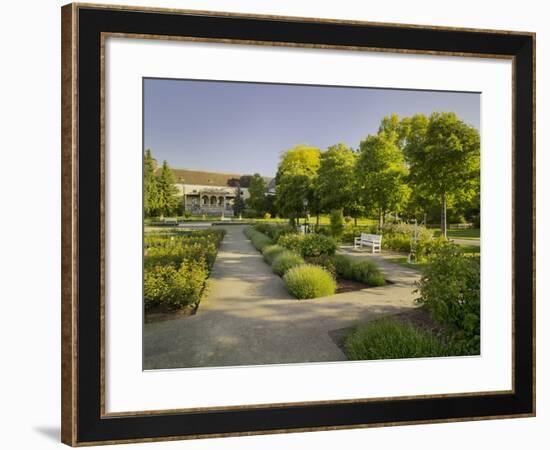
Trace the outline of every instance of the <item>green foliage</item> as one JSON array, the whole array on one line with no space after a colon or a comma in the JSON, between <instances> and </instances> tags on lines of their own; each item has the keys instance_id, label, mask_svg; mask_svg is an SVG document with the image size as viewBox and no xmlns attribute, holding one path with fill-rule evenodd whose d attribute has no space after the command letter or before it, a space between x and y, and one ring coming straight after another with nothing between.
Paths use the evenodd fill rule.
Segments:
<instances>
[{"instance_id":1,"label":"green foliage","mask_svg":"<svg viewBox=\"0 0 550 450\"><path fill-rule=\"evenodd\" d=\"M181 203L181 198L178 194L175 178L166 161L163 162L161 169L157 172L157 164L151 153L150 149L147 149L144 156L144 170L143 174L144 186L144 213L146 217L176 214Z\"/></svg>"},{"instance_id":2,"label":"green foliage","mask_svg":"<svg viewBox=\"0 0 550 450\"><path fill-rule=\"evenodd\" d=\"M334 294L336 290L336 282L332 276L325 269L314 265L307 264L295 267L287 271L283 279L288 290L298 299L307 299L320 297Z\"/></svg>"},{"instance_id":3,"label":"green foliage","mask_svg":"<svg viewBox=\"0 0 550 450\"><path fill-rule=\"evenodd\" d=\"M274 241L266 235L255 230L251 227L246 227L244 231L245 236L250 239L254 247L261 252L266 247L274 244Z\"/></svg>"},{"instance_id":4,"label":"green foliage","mask_svg":"<svg viewBox=\"0 0 550 450\"><path fill-rule=\"evenodd\" d=\"M478 131L460 120L455 113L446 112L432 114L429 119L422 115L416 115L406 121L408 129L408 136L404 150L410 169L410 179L415 191L419 192L421 197L429 199L437 199L441 205L442 230L446 229L446 208L457 202L468 200L478 203L480 180L480 137Z\"/></svg>"},{"instance_id":5,"label":"green foliage","mask_svg":"<svg viewBox=\"0 0 550 450\"><path fill-rule=\"evenodd\" d=\"M290 250L300 254L303 258L310 257L315 257L323 255L334 255L337 247L336 241L330 237L315 233L314 233L304 235L298 234L285 234L279 237L278 244Z\"/></svg>"},{"instance_id":6,"label":"green foliage","mask_svg":"<svg viewBox=\"0 0 550 450\"><path fill-rule=\"evenodd\" d=\"M331 233L334 238L339 239L344 231L344 224L343 209L333 209L330 214L330 227Z\"/></svg>"},{"instance_id":7,"label":"green foliage","mask_svg":"<svg viewBox=\"0 0 550 450\"><path fill-rule=\"evenodd\" d=\"M265 181L262 176L256 173L251 177L248 189L250 197L245 201L249 208L255 210L259 216L263 215L266 209L266 196L267 186Z\"/></svg>"},{"instance_id":8,"label":"green foliage","mask_svg":"<svg viewBox=\"0 0 550 450\"><path fill-rule=\"evenodd\" d=\"M352 271L353 277L354 280L360 282L373 286L378 286L384 284L384 280L380 273L379 268L372 262L367 260L363 260L354 263Z\"/></svg>"},{"instance_id":9,"label":"green foliage","mask_svg":"<svg viewBox=\"0 0 550 450\"><path fill-rule=\"evenodd\" d=\"M450 345L429 331L419 329L410 324L406 324L390 319L379 319L356 328L354 332L348 336L345 342L346 355L352 360L371 360L450 356L457 354L456 350Z\"/></svg>"},{"instance_id":10,"label":"green foliage","mask_svg":"<svg viewBox=\"0 0 550 450\"><path fill-rule=\"evenodd\" d=\"M153 306L162 305L173 309L177 309L187 305L197 304L204 293L207 277L216 257L218 248L225 234L225 230L219 229L217 230L201 230L184 233L167 233L145 236L144 241L144 291L145 307L149 308Z\"/></svg>"},{"instance_id":11,"label":"green foliage","mask_svg":"<svg viewBox=\"0 0 550 450\"><path fill-rule=\"evenodd\" d=\"M276 257L280 254L286 251L287 251L284 247L277 245L269 245L265 247L264 247L262 251L263 256L265 261L270 265L271 265Z\"/></svg>"},{"instance_id":12,"label":"green foliage","mask_svg":"<svg viewBox=\"0 0 550 450\"><path fill-rule=\"evenodd\" d=\"M304 235L300 243L300 254L304 257L315 257L323 255L334 255L337 247L336 241L329 237L318 234L313 233Z\"/></svg>"},{"instance_id":13,"label":"green foliage","mask_svg":"<svg viewBox=\"0 0 550 450\"><path fill-rule=\"evenodd\" d=\"M199 259L195 261L183 261L178 269L172 265L158 265L151 267L144 272L144 299L146 308L153 306L162 304L172 308L177 309L187 305L191 305L199 303L203 292L208 275L208 270L204 261Z\"/></svg>"},{"instance_id":14,"label":"green foliage","mask_svg":"<svg viewBox=\"0 0 550 450\"><path fill-rule=\"evenodd\" d=\"M355 178L354 172L356 159L356 155L351 149L340 143L337 145L331 146L325 151L321 153L320 165L315 185L317 196L319 198L321 210L326 211L342 208L347 210L353 203L356 197Z\"/></svg>"},{"instance_id":15,"label":"green foliage","mask_svg":"<svg viewBox=\"0 0 550 450\"><path fill-rule=\"evenodd\" d=\"M466 256L459 246L450 243L446 243L439 246L431 256L419 282L417 291L421 295L416 301L429 310L434 320L448 327L454 340L462 345L470 354L478 354L480 342L480 263L479 258Z\"/></svg>"},{"instance_id":16,"label":"green foliage","mask_svg":"<svg viewBox=\"0 0 550 450\"><path fill-rule=\"evenodd\" d=\"M358 187L364 205L368 205L378 213L381 226L385 214L390 211L399 211L406 202L410 194L410 190L406 183L406 177L408 173L403 154L394 141L384 133L373 136L368 136L360 145L360 151L356 167Z\"/></svg>"},{"instance_id":17,"label":"green foliage","mask_svg":"<svg viewBox=\"0 0 550 450\"><path fill-rule=\"evenodd\" d=\"M312 256L305 258L307 263L315 265L322 267L334 277L337 275L334 260L334 255L324 255Z\"/></svg>"},{"instance_id":18,"label":"green foliage","mask_svg":"<svg viewBox=\"0 0 550 450\"><path fill-rule=\"evenodd\" d=\"M309 147L303 145L299 145L283 153L276 177L277 192L276 201L277 207L281 213L288 217L304 217L308 207L304 203L306 200L310 206L314 204L316 199L315 192L315 181L320 164L320 149Z\"/></svg>"},{"instance_id":19,"label":"green foliage","mask_svg":"<svg viewBox=\"0 0 550 450\"><path fill-rule=\"evenodd\" d=\"M186 234L171 235L167 233L166 235L146 236L144 239L144 265L146 269L159 265L170 265L177 268L185 261L196 261L201 260L205 262L208 268L211 268L215 260L220 243L225 234L225 230L220 229L218 230L200 230Z\"/></svg>"},{"instance_id":20,"label":"green foliage","mask_svg":"<svg viewBox=\"0 0 550 450\"><path fill-rule=\"evenodd\" d=\"M276 224L258 223L253 226L255 230L265 234L275 241L277 241L281 235L296 233L295 228L290 225L286 224Z\"/></svg>"},{"instance_id":21,"label":"green foliage","mask_svg":"<svg viewBox=\"0 0 550 450\"><path fill-rule=\"evenodd\" d=\"M378 227L375 225L360 226L356 226L346 225L344 229L340 239L341 242L349 243L353 243L355 237L359 237L361 233L374 234L379 234Z\"/></svg>"},{"instance_id":22,"label":"green foliage","mask_svg":"<svg viewBox=\"0 0 550 450\"><path fill-rule=\"evenodd\" d=\"M286 234L280 235L277 241L278 244L296 253L301 254L301 246L304 235L297 234L293 233Z\"/></svg>"},{"instance_id":23,"label":"green foliage","mask_svg":"<svg viewBox=\"0 0 550 450\"><path fill-rule=\"evenodd\" d=\"M416 231L417 236L416 249L418 258L423 258L423 249L428 247L432 239L433 233L425 227L421 226L416 226L416 230L414 225L402 223L386 223L382 228L381 232L383 236L382 243L382 248L408 253L411 249L411 241Z\"/></svg>"},{"instance_id":24,"label":"green foliage","mask_svg":"<svg viewBox=\"0 0 550 450\"><path fill-rule=\"evenodd\" d=\"M303 258L297 254L293 252L287 250L277 255L272 264L272 268L273 272L282 277L286 272L294 267L306 264Z\"/></svg>"},{"instance_id":25,"label":"green foliage","mask_svg":"<svg viewBox=\"0 0 550 450\"><path fill-rule=\"evenodd\" d=\"M350 257L345 255L336 255L333 260L336 274L339 278L360 282L372 287L380 286L385 284L385 280L379 269L374 262L367 260L361 260L357 261Z\"/></svg>"},{"instance_id":26,"label":"green foliage","mask_svg":"<svg viewBox=\"0 0 550 450\"><path fill-rule=\"evenodd\" d=\"M240 185L237 185L237 190L233 205L233 210L235 215L238 216L242 215L246 207L242 192Z\"/></svg>"}]
</instances>

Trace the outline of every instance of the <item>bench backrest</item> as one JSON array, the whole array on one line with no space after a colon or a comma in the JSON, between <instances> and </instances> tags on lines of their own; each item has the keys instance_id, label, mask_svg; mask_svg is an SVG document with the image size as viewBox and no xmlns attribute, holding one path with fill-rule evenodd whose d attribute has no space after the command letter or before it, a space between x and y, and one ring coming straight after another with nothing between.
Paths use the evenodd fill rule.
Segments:
<instances>
[{"instance_id":1,"label":"bench backrest","mask_svg":"<svg viewBox=\"0 0 550 450\"><path fill-rule=\"evenodd\" d=\"M381 242L382 238L382 235L370 234L365 233L361 233L361 240L367 241L370 242Z\"/></svg>"}]
</instances>

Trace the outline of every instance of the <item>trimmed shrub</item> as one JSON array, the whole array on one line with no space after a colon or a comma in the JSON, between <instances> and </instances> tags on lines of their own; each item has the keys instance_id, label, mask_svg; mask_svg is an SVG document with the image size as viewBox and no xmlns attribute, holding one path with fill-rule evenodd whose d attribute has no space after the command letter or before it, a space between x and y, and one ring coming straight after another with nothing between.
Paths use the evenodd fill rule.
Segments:
<instances>
[{"instance_id":1,"label":"trimmed shrub","mask_svg":"<svg viewBox=\"0 0 550 450\"><path fill-rule=\"evenodd\" d=\"M264 234L259 232L255 230L251 227L246 227L243 233L250 239L252 244L257 250L262 251L266 247L274 244L273 240Z\"/></svg>"},{"instance_id":2,"label":"trimmed shrub","mask_svg":"<svg viewBox=\"0 0 550 450\"><path fill-rule=\"evenodd\" d=\"M353 280L354 278L353 273L353 269L354 261L350 257L343 255L335 255L334 260L335 269L338 276L344 279Z\"/></svg>"},{"instance_id":3,"label":"trimmed shrub","mask_svg":"<svg viewBox=\"0 0 550 450\"><path fill-rule=\"evenodd\" d=\"M273 272L282 277L286 272L294 267L299 266L305 264L304 259L299 255L293 252L286 250L285 252L279 253L272 263L272 268Z\"/></svg>"},{"instance_id":4,"label":"trimmed shrub","mask_svg":"<svg viewBox=\"0 0 550 450\"><path fill-rule=\"evenodd\" d=\"M374 287L381 286L385 284L385 280L383 276L380 272L372 272L368 274L367 279L367 283L369 286Z\"/></svg>"},{"instance_id":5,"label":"trimmed shrub","mask_svg":"<svg viewBox=\"0 0 550 450\"><path fill-rule=\"evenodd\" d=\"M443 244L430 256L429 263L423 271L423 276L417 284L420 296L416 301L427 308L434 320L446 326L451 333L455 342L463 346L469 354L479 354L480 346L480 262L479 258L466 256L459 246L448 242Z\"/></svg>"},{"instance_id":6,"label":"trimmed shrub","mask_svg":"<svg viewBox=\"0 0 550 450\"><path fill-rule=\"evenodd\" d=\"M277 241L280 236L287 234L296 233L295 228L287 224L272 224L260 223L253 226L255 230L265 234L275 241Z\"/></svg>"},{"instance_id":7,"label":"trimmed shrub","mask_svg":"<svg viewBox=\"0 0 550 450\"><path fill-rule=\"evenodd\" d=\"M457 354L453 346L442 340L432 333L398 321L385 318L358 327L345 341L345 348L348 358L352 360L370 360L449 356Z\"/></svg>"},{"instance_id":8,"label":"trimmed shrub","mask_svg":"<svg viewBox=\"0 0 550 450\"><path fill-rule=\"evenodd\" d=\"M344 218L342 209L335 209L330 212L330 228L332 236L337 239L341 236L344 230Z\"/></svg>"},{"instance_id":9,"label":"trimmed shrub","mask_svg":"<svg viewBox=\"0 0 550 450\"><path fill-rule=\"evenodd\" d=\"M297 253L301 254L301 243L305 235L297 234L292 234L288 233L290 234L285 234L280 236L277 241L278 245L280 245L288 249Z\"/></svg>"},{"instance_id":10,"label":"trimmed shrub","mask_svg":"<svg viewBox=\"0 0 550 450\"><path fill-rule=\"evenodd\" d=\"M271 265L276 257L283 252L287 251L284 247L277 245L271 245L264 247L263 251L262 251L264 259L269 265Z\"/></svg>"},{"instance_id":11,"label":"trimmed shrub","mask_svg":"<svg viewBox=\"0 0 550 450\"><path fill-rule=\"evenodd\" d=\"M317 256L313 256L304 258L308 264L318 265L322 267L326 270L334 277L337 275L334 260L334 256L330 255L321 255Z\"/></svg>"},{"instance_id":12,"label":"trimmed shrub","mask_svg":"<svg viewBox=\"0 0 550 450\"><path fill-rule=\"evenodd\" d=\"M300 252L303 257L314 257L324 255L334 255L337 248L337 245L335 240L329 237L318 234L308 234L303 237L300 247Z\"/></svg>"},{"instance_id":13,"label":"trimmed shrub","mask_svg":"<svg viewBox=\"0 0 550 450\"><path fill-rule=\"evenodd\" d=\"M363 261L358 261L353 264L353 279L359 282L363 283L368 284L369 277L372 274L376 274L380 273L376 265L370 261L366 260L361 260Z\"/></svg>"},{"instance_id":14,"label":"trimmed shrub","mask_svg":"<svg viewBox=\"0 0 550 450\"><path fill-rule=\"evenodd\" d=\"M297 299L304 299L315 298L334 294L336 290L336 282L332 276L323 268L315 265L306 264L289 269L284 276L284 281L287 288Z\"/></svg>"},{"instance_id":15,"label":"trimmed shrub","mask_svg":"<svg viewBox=\"0 0 550 450\"><path fill-rule=\"evenodd\" d=\"M187 305L191 305L199 303L205 286L208 275L208 271L203 260L197 261L183 261L178 269L172 265L158 265L150 268L144 272L144 299L146 308L157 305L165 305L174 309L178 309Z\"/></svg>"}]
</instances>

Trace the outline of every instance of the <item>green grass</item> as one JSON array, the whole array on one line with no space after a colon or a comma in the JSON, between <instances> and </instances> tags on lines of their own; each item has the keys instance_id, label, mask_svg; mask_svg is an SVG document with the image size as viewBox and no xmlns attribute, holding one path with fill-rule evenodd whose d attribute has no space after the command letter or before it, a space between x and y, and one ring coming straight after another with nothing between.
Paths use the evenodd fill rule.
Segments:
<instances>
[{"instance_id":1,"label":"green grass","mask_svg":"<svg viewBox=\"0 0 550 450\"><path fill-rule=\"evenodd\" d=\"M480 240L480 229L476 228L470 228L472 229L454 230L447 230L447 236L450 238L457 238L467 240ZM434 232L434 236L437 237L441 235L441 228L436 228L431 230L435 231Z\"/></svg>"},{"instance_id":2,"label":"green grass","mask_svg":"<svg viewBox=\"0 0 550 450\"><path fill-rule=\"evenodd\" d=\"M382 318L357 327L345 340L345 351L350 360L370 360L391 359L448 356L455 354L452 347L447 344L431 332L387 318Z\"/></svg>"}]
</instances>

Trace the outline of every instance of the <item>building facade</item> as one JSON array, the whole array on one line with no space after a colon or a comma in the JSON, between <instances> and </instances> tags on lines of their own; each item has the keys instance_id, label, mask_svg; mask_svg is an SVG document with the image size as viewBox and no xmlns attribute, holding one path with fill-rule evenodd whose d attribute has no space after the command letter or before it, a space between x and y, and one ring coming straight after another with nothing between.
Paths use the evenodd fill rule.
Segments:
<instances>
[{"instance_id":1,"label":"building facade","mask_svg":"<svg viewBox=\"0 0 550 450\"><path fill-rule=\"evenodd\" d=\"M196 215L231 217L235 215L233 208L240 189L240 194L245 201L249 197L248 184L251 176L232 173L211 172L185 169L172 169L176 181L176 185L181 196L184 210ZM268 187L267 193L274 192L274 178L264 178Z\"/></svg>"}]
</instances>

